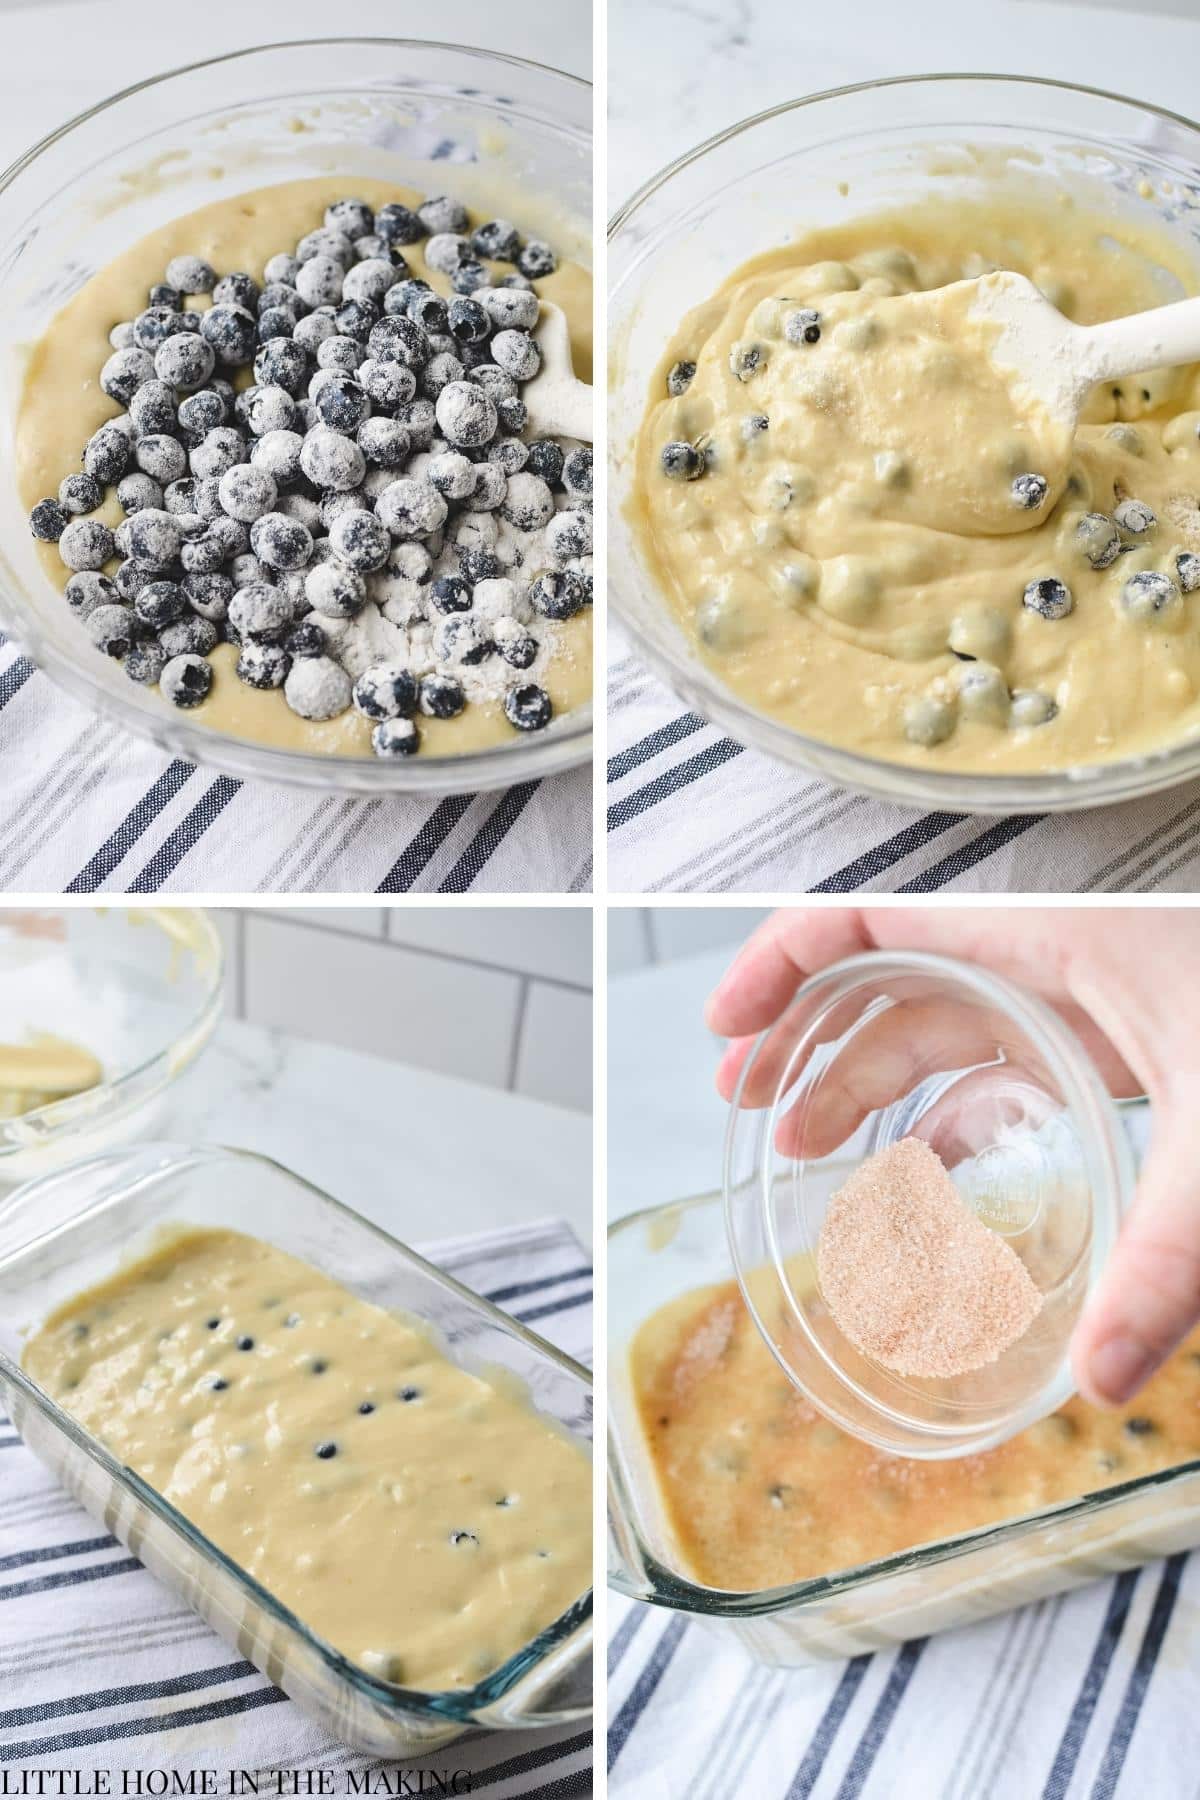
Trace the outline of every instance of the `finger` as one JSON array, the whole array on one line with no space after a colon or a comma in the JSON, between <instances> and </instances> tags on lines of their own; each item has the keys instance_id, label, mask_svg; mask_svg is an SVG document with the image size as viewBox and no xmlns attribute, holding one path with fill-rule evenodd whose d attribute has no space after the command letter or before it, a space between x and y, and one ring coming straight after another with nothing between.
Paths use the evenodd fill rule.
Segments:
<instances>
[{"instance_id":1,"label":"finger","mask_svg":"<svg viewBox=\"0 0 1200 1800\"><path fill-rule=\"evenodd\" d=\"M1200 1319L1200 1124L1193 1118L1194 1107L1175 1102L1158 1128L1141 1174L1136 1199L1122 1229L1116 1247L1075 1332L1072 1345L1072 1363L1078 1385L1086 1398L1098 1405L1121 1405L1129 1400Z\"/></svg>"},{"instance_id":2,"label":"finger","mask_svg":"<svg viewBox=\"0 0 1200 1800\"><path fill-rule=\"evenodd\" d=\"M762 1031L781 1015L803 980L815 970L869 947L855 908L816 908L778 910L751 935L709 998L705 1014L708 1026L720 1036L738 1038Z\"/></svg>"}]
</instances>

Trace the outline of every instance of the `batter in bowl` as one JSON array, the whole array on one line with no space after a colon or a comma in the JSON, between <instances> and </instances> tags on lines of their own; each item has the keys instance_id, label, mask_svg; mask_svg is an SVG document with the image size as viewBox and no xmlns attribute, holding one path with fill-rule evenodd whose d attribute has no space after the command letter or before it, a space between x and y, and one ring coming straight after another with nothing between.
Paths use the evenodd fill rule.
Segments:
<instances>
[{"instance_id":1,"label":"batter in bowl","mask_svg":"<svg viewBox=\"0 0 1200 1800\"><path fill-rule=\"evenodd\" d=\"M1200 1457L1200 1330L1179 1350L1128 1407L1103 1414L1078 1398L995 1449L957 1459L929 1461L890 1456L843 1432L813 1409L780 1371L743 1300L735 1281L686 1293L644 1321L631 1347L630 1371L637 1410L666 1511L687 1567L702 1583L731 1590L754 1591L830 1574L1033 1511Z\"/></svg>"},{"instance_id":2,"label":"batter in bowl","mask_svg":"<svg viewBox=\"0 0 1200 1800\"><path fill-rule=\"evenodd\" d=\"M419 1327L356 1298L317 1270L265 1243L234 1232L198 1229L177 1234L158 1250L60 1308L28 1343L23 1366L47 1393L316 1634L375 1676L427 1691L468 1687L492 1672L569 1608L591 1583L591 1466L582 1451L515 1395L447 1361Z\"/></svg>"},{"instance_id":3,"label":"batter in bowl","mask_svg":"<svg viewBox=\"0 0 1200 1800\"><path fill-rule=\"evenodd\" d=\"M221 201L178 219L121 254L89 281L56 317L30 359L17 431L18 482L22 500L31 510L58 495L64 478L79 471L81 449L105 422L122 415L122 404L99 386L100 371L115 353L111 333L146 312L151 292L177 258L199 259L220 277L243 271L263 290L266 264L325 226L326 209L352 195L373 209L420 206L420 193L378 180L322 177L261 189ZM517 594L488 588L465 610L490 627L512 601L537 645L533 663L508 666L498 651L456 670L469 703L447 717L420 707L415 716L422 754L458 753L512 741L520 732L504 709L507 690L533 684L544 693L555 716L587 701L591 692L591 604L554 619L526 604L526 590L539 572L562 570L542 527L528 532L504 518L505 499L480 516L456 479L442 527L420 537L406 530L396 534L397 566L365 571L369 606L350 619L319 614L319 626L352 680L367 668L411 658L407 632L444 623L429 599L435 578L460 572L458 528L469 519L463 543L500 555L495 577L513 577ZM213 676L207 696L189 705L189 717L238 737L314 753L369 755L379 712L361 713L342 692L338 710L326 717L302 716L290 707L280 686L258 687L237 678L238 645L220 641L205 654ZM591 379L591 281L581 265L561 259L551 273L525 279L509 261L482 260L486 280L529 279L535 293L560 306L568 318L577 375ZM426 261L429 232L396 246L407 279L424 282L443 299L452 294L452 276ZM389 475L424 478L430 450L448 447L418 430L411 441L412 457L396 468L371 467L366 481L382 487ZM53 585L73 595L61 555L61 534L37 546ZM550 505L573 516L590 507L590 456L585 456L589 491L572 493L560 475ZM79 517L116 530L127 516L109 483L101 505ZM519 478L513 495L534 478L521 462L521 431L513 431L504 453ZM301 481L280 483L280 503L299 508L316 493ZM214 374L244 391L252 382L253 368L217 364ZM210 310L212 292L183 295L178 304L188 314ZM415 400L428 403L435 389L426 364L420 370ZM84 612L95 564L89 562L81 578ZM81 616L81 654L88 657L87 620ZM579 571L590 596L590 554ZM196 475L195 445L190 445L186 475ZM141 681L148 671L136 660L128 671ZM480 214L468 214L468 233L484 222ZM329 363L325 375L358 373ZM112 576L115 561L100 566Z\"/></svg>"},{"instance_id":4,"label":"batter in bowl","mask_svg":"<svg viewBox=\"0 0 1200 1800\"><path fill-rule=\"evenodd\" d=\"M0 1120L17 1118L51 1103L94 1088L103 1078L102 1065L89 1051L53 1033L33 1031L22 1044L0 1043Z\"/></svg>"},{"instance_id":5,"label":"batter in bowl","mask_svg":"<svg viewBox=\"0 0 1200 1800\"><path fill-rule=\"evenodd\" d=\"M1032 188L1023 199L934 200L810 234L741 266L718 292L684 319L657 371L636 447L635 520L644 558L702 657L741 700L806 735L886 759L953 771L1008 773L1062 769L1176 745L1200 732L1200 384L1195 368L1150 373L1094 394L1072 443L1036 410L1022 409L989 359L988 328L970 317L968 281L997 267L1029 275L1067 316L1085 325L1152 307L1195 290L1198 274L1176 242Z\"/></svg>"}]
</instances>

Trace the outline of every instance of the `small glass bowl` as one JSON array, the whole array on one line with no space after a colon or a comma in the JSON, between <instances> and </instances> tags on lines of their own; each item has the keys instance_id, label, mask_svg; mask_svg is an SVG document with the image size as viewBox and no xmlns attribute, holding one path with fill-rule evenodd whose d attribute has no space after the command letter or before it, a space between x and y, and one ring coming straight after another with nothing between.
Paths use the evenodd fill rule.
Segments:
<instances>
[{"instance_id":1,"label":"small glass bowl","mask_svg":"<svg viewBox=\"0 0 1200 1800\"><path fill-rule=\"evenodd\" d=\"M1100 90L1017 77L938 75L875 82L810 96L749 118L692 149L645 184L616 214L609 227L610 332L608 593L616 616L643 660L693 710L752 748L839 784L901 804L969 813L1068 811L1151 794L1200 775L1200 740L1147 754L1042 774L960 774L895 763L809 738L743 703L696 653L644 559L628 512L635 469L633 451L655 369L679 320L749 257L783 241L795 227L823 227L941 193L980 193L980 157L962 151L974 145L1023 171L1025 181L1051 177L1134 220L1166 230L1200 255L1200 127L1175 114Z\"/></svg>"},{"instance_id":2,"label":"small glass bowl","mask_svg":"<svg viewBox=\"0 0 1200 1800\"><path fill-rule=\"evenodd\" d=\"M261 47L185 67L124 91L58 128L0 175L0 467L12 471L26 350L42 335L53 316L96 270L158 226L205 204L263 185L334 173L412 182L440 192L451 177L465 200L500 205L506 185L519 182L582 255L591 239L591 87L578 78L512 57L445 44L397 39L337 38ZM435 794L499 789L591 762L592 706L576 707L539 733L479 751L398 760L289 751L242 739L199 724L126 677L120 664L97 654L37 562L21 500L11 480L0 484L0 621L44 672L91 710L150 740L169 754L246 779L289 783L333 792Z\"/></svg>"},{"instance_id":3,"label":"small glass bowl","mask_svg":"<svg viewBox=\"0 0 1200 1800\"><path fill-rule=\"evenodd\" d=\"M100 1061L104 1077L97 1087L0 1122L0 1190L50 1173L69 1161L147 1135L159 1117L167 1089L183 1074L210 1039L222 1011L223 949L210 917L196 908L137 909L0 909L0 1034L6 1042L21 1043L31 1034L49 1033L77 1044Z\"/></svg>"},{"instance_id":4,"label":"small glass bowl","mask_svg":"<svg viewBox=\"0 0 1200 1800\"><path fill-rule=\"evenodd\" d=\"M976 968L932 955L869 953L842 962L807 980L780 1021L759 1038L742 1072L729 1119L725 1159L726 1229L739 1284L757 1326L789 1379L838 1426L893 1454L931 1460L992 1448L1060 1405L1073 1393L1067 1346L1087 1295L1108 1258L1135 1175L1119 1113L1081 1043L1052 1009L1011 983ZM914 1136L936 1150L968 1207L1016 1252L1043 1297L1030 1329L988 1366L949 1380L900 1376L860 1351L839 1328L822 1295L814 1261L819 1231L847 1165Z\"/></svg>"}]
</instances>

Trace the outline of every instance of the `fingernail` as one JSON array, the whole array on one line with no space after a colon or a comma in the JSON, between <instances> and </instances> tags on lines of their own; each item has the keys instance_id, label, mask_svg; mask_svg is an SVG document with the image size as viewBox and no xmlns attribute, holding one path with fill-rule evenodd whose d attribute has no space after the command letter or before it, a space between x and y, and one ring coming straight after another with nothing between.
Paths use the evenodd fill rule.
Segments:
<instances>
[{"instance_id":1,"label":"fingernail","mask_svg":"<svg viewBox=\"0 0 1200 1800\"><path fill-rule=\"evenodd\" d=\"M1119 1335L1108 1339L1093 1352L1088 1365L1088 1372L1095 1389L1105 1398L1114 1403L1122 1403L1130 1398L1152 1371L1153 1358L1143 1345L1131 1336Z\"/></svg>"}]
</instances>

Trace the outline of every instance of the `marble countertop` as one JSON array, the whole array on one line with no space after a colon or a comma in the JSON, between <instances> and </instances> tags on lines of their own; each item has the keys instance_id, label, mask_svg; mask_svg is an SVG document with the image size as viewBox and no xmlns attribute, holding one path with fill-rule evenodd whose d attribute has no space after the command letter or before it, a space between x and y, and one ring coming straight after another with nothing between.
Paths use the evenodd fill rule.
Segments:
<instances>
[{"instance_id":1,"label":"marble countertop","mask_svg":"<svg viewBox=\"0 0 1200 1800\"><path fill-rule=\"evenodd\" d=\"M592 1154L590 1120L581 1114L448 1076L232 1021L224 1021L199 1061L182 1077L154 1134L160 1138L252 1149L271 1156L408 1243L419 1243L553 1217L566 1220L585 1247L591 1243Z\"/></svg>"},{"instance_id":2,"label":"marble countertop","mask_svg":"<svg viewBox=\"0 0 1200 1800\"><path fill-rule=\"evenodd\" d=\"M856 4L794 6L773 0L612 0L609 11L609 199L611 211L661 166L738 119L807 93L882 77L966 71L1036 76L1119 90L1194 117L1199 107L1196 79L1200 45L1200 21L1148 6L1139 10L1084 0L987 0L986 6L958 0L856 0Z\"/></svg>"}]
</instances>

